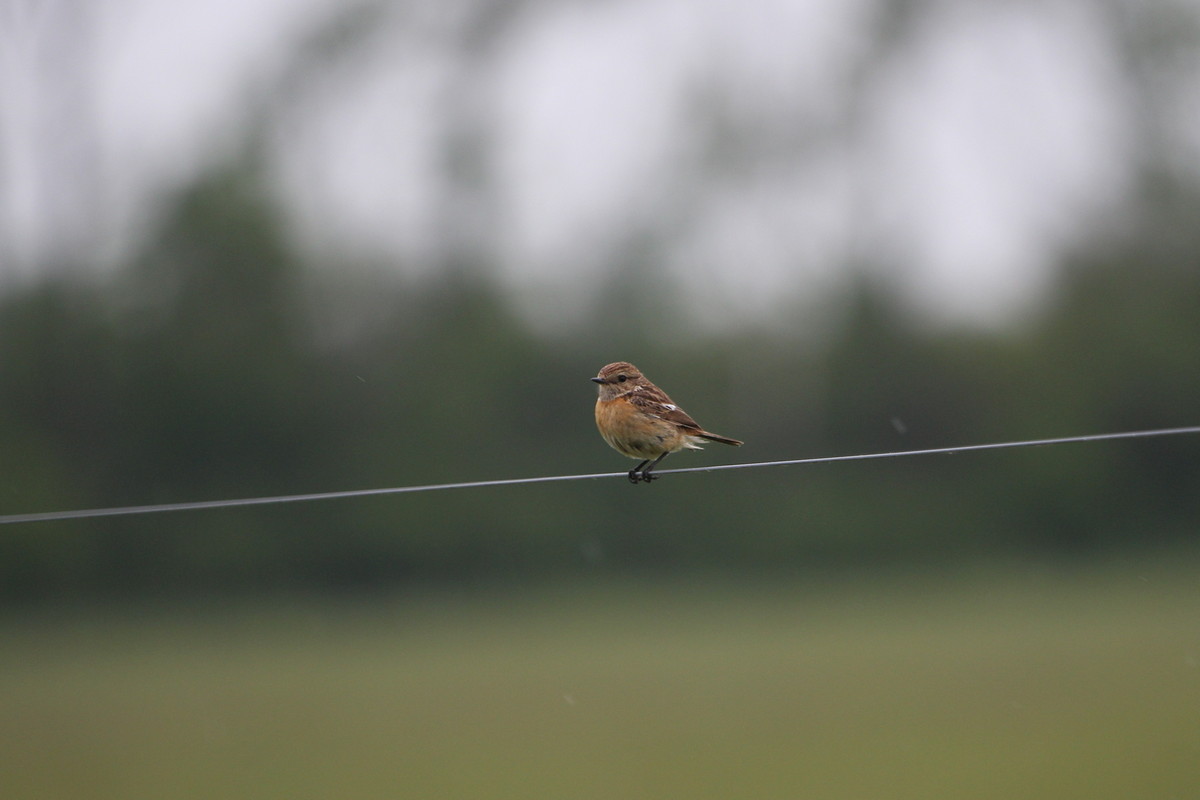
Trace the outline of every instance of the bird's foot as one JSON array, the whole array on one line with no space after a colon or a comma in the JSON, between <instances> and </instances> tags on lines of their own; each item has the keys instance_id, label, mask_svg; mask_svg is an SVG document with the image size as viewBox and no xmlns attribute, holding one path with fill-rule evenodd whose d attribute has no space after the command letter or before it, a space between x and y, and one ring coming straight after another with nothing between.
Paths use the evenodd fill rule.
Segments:
<instances>
[{"instance_id":1,"label":"bird's foot","mask_svg":"<svg viewBox=\"0 0 1200 800\"><path fill-rule=\"evenodd\" d=\"M639 471L639 469L635 469L628 472L628 477L631 483L636 484L640 482L648 483L660 477L647 471Z\"/></svg>"}]
</instances>

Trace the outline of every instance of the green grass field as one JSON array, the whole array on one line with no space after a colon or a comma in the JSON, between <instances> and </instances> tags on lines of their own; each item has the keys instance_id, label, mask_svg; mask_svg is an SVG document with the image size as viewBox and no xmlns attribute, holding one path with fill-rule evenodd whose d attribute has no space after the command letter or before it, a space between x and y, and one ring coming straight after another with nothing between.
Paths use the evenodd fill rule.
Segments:
<instances>
[{"instance_id":1,"label":"green grass field","mask_svg":"<svg viewBox=\"0 0 1200 800\"><path fill-rule=\"evenodd\" d=\"M1200 797L1200 571L1177 565L1074 573L909 577L786 586L757 584L620 585L455 597L433 594L370 604L72 618L54 615L0 624L0 797L174 800L178 798L569 798L574 799L695 798L967 798L1083 800Z\"/></svg>"}]
</instances>

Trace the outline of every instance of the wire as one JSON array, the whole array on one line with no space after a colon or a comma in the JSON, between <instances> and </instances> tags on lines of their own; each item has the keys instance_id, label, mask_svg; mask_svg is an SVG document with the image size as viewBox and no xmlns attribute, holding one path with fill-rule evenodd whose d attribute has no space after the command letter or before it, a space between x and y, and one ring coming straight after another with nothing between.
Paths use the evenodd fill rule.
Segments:
<instances>
[{"instance_id":1,"label":"wire","mask_svg":"<svg viewBox=\"0 0 1200 800\"><path fill-rule=\"evenodd\" d=\"M0 524L26 523L252 506L461 489L467 489L610 478L627 478L627 471L418 485L412 486L234 499L4 515L0 515ZM805 465L981 451L1192 434L1200 434L1200 426L1181 427L949 447L831 456L657 470L656 475L677 474L771 467Z\"/></svg>"}]
</instances>

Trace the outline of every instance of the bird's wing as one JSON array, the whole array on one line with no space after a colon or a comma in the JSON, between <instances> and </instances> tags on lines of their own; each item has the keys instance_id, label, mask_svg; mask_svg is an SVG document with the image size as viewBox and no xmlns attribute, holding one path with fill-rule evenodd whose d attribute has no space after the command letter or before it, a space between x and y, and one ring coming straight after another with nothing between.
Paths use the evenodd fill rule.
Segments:
<instances>
[{"instance_id":1,"label":"bird's wing","mask_svg":"<svg viewBox=\"0 0 1200 800\"><path fill-rule=\"evenodd\" d=\"M700 425L684 411L671 401L667 395L656 387L640 386L628 393L629 400L638 408L650 415L686 429L701 430Z\"/></svg>"}]
</instances>

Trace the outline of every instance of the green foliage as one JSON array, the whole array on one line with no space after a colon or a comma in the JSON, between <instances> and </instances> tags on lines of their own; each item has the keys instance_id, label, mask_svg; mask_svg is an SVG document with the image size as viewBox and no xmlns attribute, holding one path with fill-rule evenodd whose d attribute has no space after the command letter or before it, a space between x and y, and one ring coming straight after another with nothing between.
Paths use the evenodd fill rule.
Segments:
<instances>
[{"instance_id":1,"label":"green foliage","mask_svg":"<svg viewBox=\"0 0 1200 800\"><path fill-rule=\"evenodd\" d=\"M479 270L457 268L421 287L326 268L309 271L288 247L281 221L254 188L252 172L218 174L185 194L137 261L100 286L51 279L0 297L0 501L5 512L225 498L622 469L632 466L603 445L592 426L590 375L607 360L633 359L710 428L748 441L746 448L673 456L667 466L926 447L1195 423L1200 400L1200 277L1194 269L1200 244L1149 230L1064 269L1056 295L1019 331L938 329L912 317L891 292L864 278L849 288L836 326L800 340L782 327L703 341L656 338L650 309L618 300L640 294L615 284L594 319L580 319L577 333L555 340L533 335ZM814 568L830 564L941 559L1000 552L1060 556L1190 540L1200 506L1195 441L1150 441L678 477L635 488L619 480L13 527L0 531L0 589L8 599L366 586L411 581L513 578L637 570ZM619 344L586 336L600 329L618 331ZM624 281L647 280L631 266Z\"/></svg>"}]
</instances>

